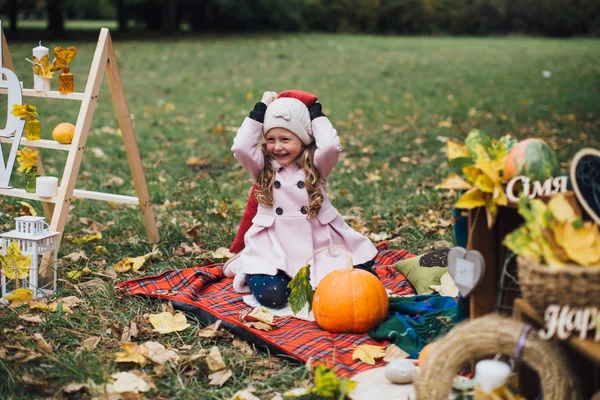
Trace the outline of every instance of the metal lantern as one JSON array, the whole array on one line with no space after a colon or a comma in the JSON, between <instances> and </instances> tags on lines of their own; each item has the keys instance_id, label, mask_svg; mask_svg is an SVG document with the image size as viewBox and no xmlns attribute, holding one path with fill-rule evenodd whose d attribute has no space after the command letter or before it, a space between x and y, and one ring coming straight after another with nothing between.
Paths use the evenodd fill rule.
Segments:
<instances>
[{"instance_id":1,"label":"metal lantern","mask_svg":"<svg viewBox=\"0 0 600 400\"><path fill-rule=\"evenodd\" d=\"M0 235L0 253L4 256L0 272L2 288L2 298L20 288L26 288L32 290L34 298L44 297L54 293L56 289L57 279L57 267L58 237L60 233L50 231L49 226L44 217L23 216L15 218L16 229ZM10 265L9 256L12 249L18 249L24 258L31 256L27 266ZM12 273L6 275L12 267Z\"/></svg>"}]
</instances>

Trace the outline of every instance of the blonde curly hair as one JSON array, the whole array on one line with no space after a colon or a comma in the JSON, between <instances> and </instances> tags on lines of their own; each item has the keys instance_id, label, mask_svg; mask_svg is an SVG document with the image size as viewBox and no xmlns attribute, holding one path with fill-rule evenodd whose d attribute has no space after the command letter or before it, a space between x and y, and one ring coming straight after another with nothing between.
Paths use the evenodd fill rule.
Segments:
<instances>
[{"instance_id":1,"label":"blonde curly hair","mask_svg":"<svg viewBox=\"0 0 600 400\"><path fill-rule=\"evenodd\" d=\"M320 183L321 179L319 172L314 164L314 153L316 149L316 145L313 141L310 145L304 145L298 157L295 161L305 173L305 178L304 182L308 193L309 199L307 219L312 219L317 216L322 206L324 197L322 192ZM255 193L258 203L266 207L273 207L273 196L272 189L274 184L276 172L273 166L271 156L267 153L265 143L261 146L264 156L264 167L257 179L257 187Z\"/></svg>"}]
</instances>

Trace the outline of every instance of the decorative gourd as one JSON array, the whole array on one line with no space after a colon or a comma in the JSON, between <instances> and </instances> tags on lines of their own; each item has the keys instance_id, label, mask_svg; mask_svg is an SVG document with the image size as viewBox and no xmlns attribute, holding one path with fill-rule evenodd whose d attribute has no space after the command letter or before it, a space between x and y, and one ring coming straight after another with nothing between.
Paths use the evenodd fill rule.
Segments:
<instances>
[{"instance_id":1,"label":"decorative gourd","mask_svg":"<svg viewBox=\"0 0 600 400\"><path fill-rule=\"evenodd\" d=\"M374 328L387 317L389 306L388 295L382 283L372 274L366 271L353 268L350 256L347 252L346 268L330 272L320 281L315 292L312 305L314 316L317 323L321 328L329 332L336 333L350 332L359 333L364 333Z\"/></svg>"},{"instance_id":2,"label":"decorative gourd","mask_svg":"<svg viewBox=\"0 0 600 400\"><path fill-rule=\"evenodd\" d=\"M538 181L542 182L551 177L558 176L560 169L558 160L554 151L545 141L535 138L530 138L520 142L511 149L506 158L504 168L504 177L506 181L510 180L516 176L525 176L534 181Z\"/></svg>"},{"instance_id":3,"label":"decorative gourd","mask_svg":"<svg viewBox=\"0 0 600 400\"><path fill-rule=\"evenodd\" d=\"M435 349L438 345L438 343L434 342L432 342L423 347L423 349L419 352L417 364L421 366L426 358L429 352L434 351Z\"/></svg>"}]
</instances>

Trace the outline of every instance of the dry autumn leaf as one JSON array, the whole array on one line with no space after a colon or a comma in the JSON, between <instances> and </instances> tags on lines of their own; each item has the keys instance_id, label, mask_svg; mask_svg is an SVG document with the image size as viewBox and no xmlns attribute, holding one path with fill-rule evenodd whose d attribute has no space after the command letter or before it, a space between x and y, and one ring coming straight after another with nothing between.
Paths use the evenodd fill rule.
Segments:
<instances>
[{"instance_id":1,"label":"dry autumn leaf","mask_svg":"<svg viewBox=\"0 0 600 400\"><path fill-rule=\"evenodd\" d=\"M111 377L116 380L113 384L113 388L114 392L119 393L137 393L149 391L150 387L146 381L141 377L137 375L132 372L119 372L111 375Z\"/></svg>"},{"instance_id":2,"label":"dry autumn leaf","mask_svg":"<svg viewBox=\"0 0 600 400\"><path fill-rule=\"evenodd\" d=\"M219 349L217 346L213 346L209 354L206 359L207 364L210 370L210 371L214 372L222 370L226 368L226 365L222 357Z\"/></svg>"},{"instance_id":3,"label":"dry autumn leaf","mask_svg":"<svg viewBox=\"0 0 600 400\"><path fill-rule=\"evenodd\" d=\"M401 349L396 345L395 344L391 344L389 345L388 345L385 351L385 355L383 359L384 361L389 362L395 359L405 359L409 357L409 353L408 353Z\"/></svg>"},{"instance_id":4,"label":"dry autumn leaf","mask_svg":"<svg viewBox=\"0 0 600 400\"><path fill-rule=\"evenodd\" d=\"M41 333L37 332L39 333L34 333L33 337L36 342L38 349L47 353L53 353L53 349L51 345L48 343L46 341L43 337Z\"/></svg>"},{"instance_id":5,"label":"dry autumn leaf","mask_svg":"<svg viewBox=\"0 0 600 400\"><path fill-rule=\"evenodd\" d=\"M198 336L208 338L219 336L223 333L219 331L218 332L219 327L222 322L223 321L219 320L214 323L198 331Z\"/></svg>"},{"instance_id":6,"label":"dry autumn leaf","mask_svg":"<svg viewBox=\"0 0 600 400\"><path fill-rule=\"evenodd\" d=\"M41 324L45 322L43 318L41 316L37 315L19 315L18 318L26 322L27 322L35 324Z\"/></svg>"},{"instance_id":7,"label":"dry autumn leaf","mask_svg":"<svg viewBox=\"0 0 600 400\"><path fill-rule=\"evenodd\" d=\"M375 365L375 360L383 357L386 355L383 347L380 346L368 345L363 344L356 347L352 355L352 359L359 359L364 362L370 365Z\"/></svg>"},{"instance_id":8,"label":"dry autumn leaf","mask_svg":"<svg viewBox=\"0 0 600 400\"><path fill-rule=\"evenodd\" d=\"M140 346L146 349L147 354L146 355L149 359L155 363L164 364L168 361L177 361L179 355L173 350L166 349L163 345L157 342L149 341Z\"/></svg>"},{"instance_id":9,"label":"dry autumn leaf","mask_svg":"<svg viewBox=\"0 0 600 400\"><path fill-rule=\"evenodd\" d=\"M158 314L151 314L149 317L150 322L153 326L155 328L154 331L163 334L169 333L177 331L181 331L186 329L191 326L187 322L187 318L183 313L179 312L172 314L168 312L163 312Z\"/></svg>"},{"instance_id":10,"label":"dry autumn leaf","mask_svg":"<svg viewBox=\"0 0 600 400\"><path fill-rule=\"evenodd\" d=\"M244 325L250 327L260 330L265 331L269 331L273 330L274 326L273 325L258 321L254 322L245 322Z\"/></svg>"},{"instance_id":11,"label":"dry autumn leaf","mask_svg":"<svg viewBox=\"0 0 600 400\"><path fill-rule=\"evenodd\" d=\"M120 342L120 343L124 350L123 352L119 352L115 354L115 361L124 363L127 362L131 362L144 366L147 362L147 355L148 351L144 348L136 343L128 342Z\"/></svg>"},{"instance_id":12,"label":"dry autumn leaf","mask_svg":"<svg viewBox=\"0 0 600 400\"><path fill-rule=\"evenodd\" d=\"M129 270L138 271L144 264L149 258L157 254L158 254L158 248L154 248L153 251L142 256L134 257L127 257L122 260L118 262L114 265L114 269L118 272L128 272Z\"/></svg>"},{"instance_id":13,"label":"dry autumn leaf","mask_svg":"<svg viewBox=\"0 0 600 400\"><path fill-rule=\"evenodd\" d=\"M226 370L219 371L209 375L208 377L210 380L209 385L215 385L222 386L233 374L231 370L228 369Z\"/></svg>"}]
</instances>

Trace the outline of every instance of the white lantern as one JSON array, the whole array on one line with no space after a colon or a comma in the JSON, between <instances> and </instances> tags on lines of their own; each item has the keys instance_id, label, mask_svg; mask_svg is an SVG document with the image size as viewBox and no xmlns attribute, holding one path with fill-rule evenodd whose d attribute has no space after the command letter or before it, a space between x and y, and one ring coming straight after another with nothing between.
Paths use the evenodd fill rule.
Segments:
<instances>
[{"instance_id":1,"label":"white lantern","mask_svg":"<svg viewBox=\"0 0 600 400\"><path fill-rule=\"evenodd\" d=\"M51 232L44 217L26 216L15 218L16 229L9 232L0 234L0 254L4 256L4 261L0 272L2 288L2 298L20 288L26 288L32 290L34 298L46 297L56 292L57 276L58 232ZM24 266L23 259L17 268L16 262L10 263L11 259L7 256L12 246L17 247L23 257L31 256L28 265ZM42 271L40 275L40 266Z\"/></svg>"}]
</instances>

